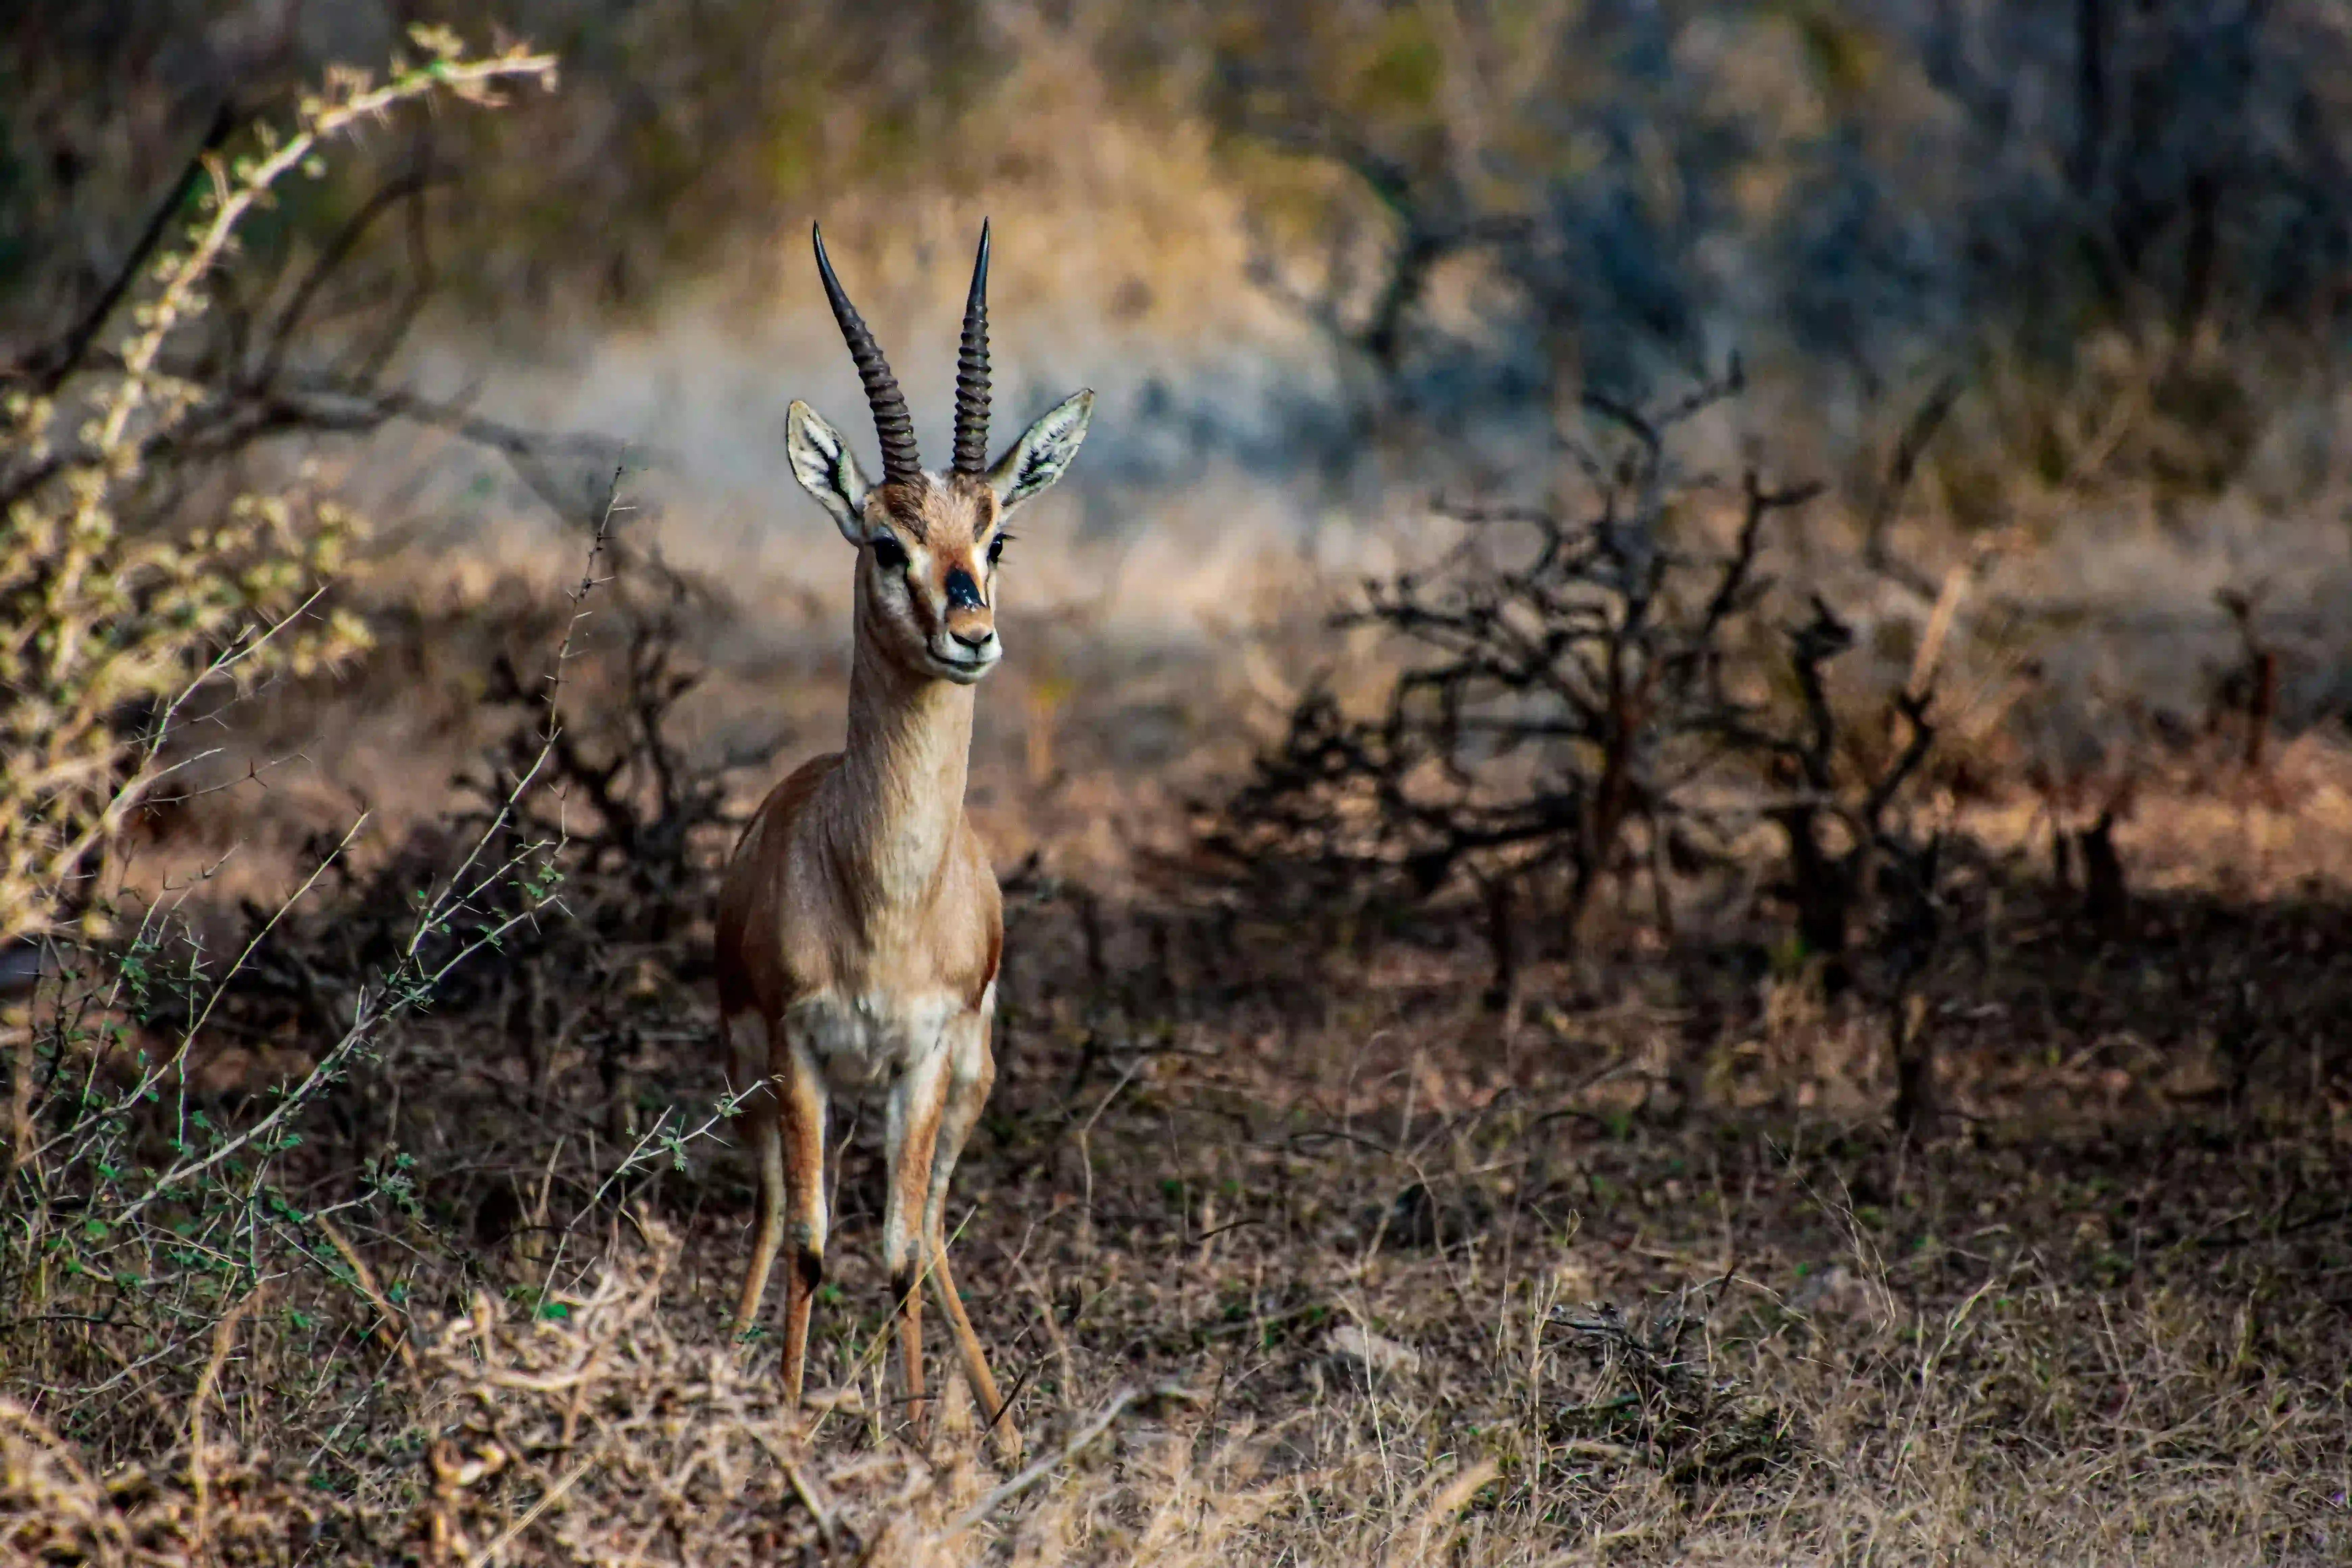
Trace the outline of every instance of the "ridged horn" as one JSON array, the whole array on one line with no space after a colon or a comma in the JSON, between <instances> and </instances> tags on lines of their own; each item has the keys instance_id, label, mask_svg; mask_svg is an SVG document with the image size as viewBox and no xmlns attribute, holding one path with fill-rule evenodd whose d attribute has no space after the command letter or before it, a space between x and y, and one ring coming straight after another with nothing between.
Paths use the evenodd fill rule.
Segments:
<instances>
[{"instance_id":1,"label":"ridged horn","mask_svg":"<svg viewBox=\"0 0 2352 1568\"><path fill-rule=\"evenodd\" d=\"M956 383L953 470L959 473L978 476L985 473L991 395L986 294L990 257L990 228L984 218L961 331Z\"/></svg>"},{"instance_id":2,"label":"ridged horn","mask_svg":"<svg viewBox=\"0 0 2352 1568\"><path fill-rule=\"evenodd\" d=\"M914 479L920 474L921 467L908 405L876 339L846 295L828 259L818 226L813 224L812 231L816 260L826 294L868 398L881 449L885 483Z\"/></svg>"}]
</instances>

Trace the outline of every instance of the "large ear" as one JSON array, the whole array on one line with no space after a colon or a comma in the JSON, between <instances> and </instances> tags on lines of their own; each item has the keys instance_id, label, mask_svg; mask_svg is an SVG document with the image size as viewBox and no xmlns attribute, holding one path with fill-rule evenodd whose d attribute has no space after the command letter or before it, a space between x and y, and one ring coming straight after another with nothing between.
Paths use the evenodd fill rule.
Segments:
<instances>
[{"instance_id":1,"label":"large ear","mask_svg":"<svg viewBox=\"0 0 2352 1568\"><path fill-rule=\"evenodd\" d=\"M871 487L844 437L804 403L795 399L788 409L787 447L794 475L803 487L831 514L843 535L853 544L863 546L868 534L861 508Z\"/></svg>"},{"instance_id":2,"label":"large ear","mask_svg":"<svg viewBox=\"0 0 2352 1568\"><path fill-rule=\"evenodd\" d=\"M1075 458L1087 432L1094 401L1092 390L1082 390L1042 415L990 470L989 480L997 496L1000 509L1005 510L1054 485Z\"/></svg>"}]
</instances>

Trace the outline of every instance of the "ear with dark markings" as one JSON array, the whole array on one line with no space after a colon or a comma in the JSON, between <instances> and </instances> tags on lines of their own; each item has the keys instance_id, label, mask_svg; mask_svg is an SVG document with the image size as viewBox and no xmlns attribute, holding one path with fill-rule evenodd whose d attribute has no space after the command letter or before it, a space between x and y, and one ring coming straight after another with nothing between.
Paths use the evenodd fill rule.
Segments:
<instances>
[{"instance_id":1,"label":"ear with dark markings","mask_svg":"<svg viewBox=\"0 0 2352 1568\"><path fill-rule=\"evenodd\" d=\"M863 545L867 532L861 509L871 486L844 437L804 403L795 400L789 406L787 426L787 450L797 481L830 513L845 538L854 545Z\"/></svg>"},{"instance_id":2,"label":"ear with dark markings","mask_svg":"<svg viewBox=\"0 0 2352 1568\"><path fill-rule=\"evenodd\" d=\"M1087 429L1094 400L1092 390L1083 390L1055 405L1032 424L990 471L988 479L1003 511L1046 489L1058 480L1076 454Z\"/></svg>"}]
</instances>

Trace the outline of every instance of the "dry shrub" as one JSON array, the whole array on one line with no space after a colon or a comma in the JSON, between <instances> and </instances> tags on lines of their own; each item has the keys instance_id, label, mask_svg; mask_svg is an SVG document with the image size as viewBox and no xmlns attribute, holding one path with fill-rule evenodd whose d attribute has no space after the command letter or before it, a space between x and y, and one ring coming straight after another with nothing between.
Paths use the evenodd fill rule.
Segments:
<instances>
[{"instance_id":1,"label":"dry shrub","mask_svg":"<svg viewBox=\"0 0 2352 1568\"><path fill-rule=\"evenodd\" d=\"M12 1562L86 1563L94 1568L168 1568L178 1563L267 1566L318 1560L320 1540L342 1521L349 1511L338 1500L272 1468L266 1453L238 1455L226 1448L207 1448L205 1463L192 1471L184 1455L153 1465L127 1467L101 1478L91 1473L78 1452L20 1405L0 1397L0 1554Z\"/></svg>"},{"instance_id":2,"label":"dry shrub","mask_svg":"<svg viewBox=\"0 0 2352 1568\"><path fill-rule=\"evenodd\" d=\"M1458 510L1465 540L1433 565L1373 580L1337 626L1377 628L1413 658L1375 716L1349 717L1325 688L1310 688L1211 833L1208 845L1261 879L1313 900L1427 899L1466 883L1526 885L1557 872L1561 919L1572 930L1602 878L1618 868L1633 829L1645 824L1660 855L1695 828L1695 801L1741 761L1742 741L1764 717L1738 682L1732 647L1766 633L1758 558L1767 523L1812 495L1815 486L1779 492L1747 476L1742 522L1730 554L1716 560L1677 548L1675 512L1695 507L1706 482L1681 472L1663 439L1676 425L1737 390L1736 378L1662 410L1610 409L1626 435L1619 451L1588 464L1593 504L1587 512L1496 506Z\"/></svg>"},{"instance_id":3,"label":"dry shrub","mask_svg":"<svg viewBox=\"0 0 2352 1568\"><path fill-rule=\"evenodd\" d=\"M1248 777L1210 817L1201 843L1263 906L1324 919L1355 908L1391 917L1475 893L1483 905L1496 966L1489 999L1500 1005L1518 989L1525 933L1547 927L1556 946L1575 947L1601 891L1612 885L1671 940L1677 900L1696 879L1756 858L1752 833L1768 824L1783 841L1785 873L1771 888L1791 909L1802 951L1843 971L1848 947L1879 923L1906 875L1930 896L1935 869L1904 818L1933 743L1931 653L1907 687L1863 700L1831 690L1829 669L1858 639L1816 594L1807 622L1785 624L1800 596L1765 568L1771 531L1821 487L1769 485L1750 467L1732 494L1738 518L1727 551L1694 544L1695 519L1722 501L1720 482L1691 469L1676 449L1690 420L1742 390L1737 365L1728 378L1649 410L1586 399L1616 439L1600 452L1580 452L1590 506L1459 510L1465 540L1432 565L1373 579L1337 626L1373 629L1409 663L1375 713L1351 716L1325 686L1310 687Z\"/></svg>"},{"instance_id":4,"label":"dry shrub","mask_svg":"<svg viewBox=\"0 0 2352 1568\"><path fill-rule=\"evenodd\" d=\"M349 518L297 492L242 498L215 527L184 524L189 458L175 440L206 394L174 361L182 329L206 314L206 282L281 181L323 172L322 148L406 102L441 92L488 104L510 79L551 79L553 61L519 48L478 61L446 30L418 30L422 61L396 63L384 82L342 68L302 101L290 135L262 127L257 153L233 160L207 157L195 221L182 245L152 262L152 293L136 297L131 330L113 360L91 354L106 319L99 317L56 366L10 391L0 425L0 681L8 696L0 711L0 942L105 917L94 880L129 817L173 767L166 748L203 706L278 671L303 672L362 647L364 632L348 615L309 616L338 563Z\"/></svg>"}]
</instances>

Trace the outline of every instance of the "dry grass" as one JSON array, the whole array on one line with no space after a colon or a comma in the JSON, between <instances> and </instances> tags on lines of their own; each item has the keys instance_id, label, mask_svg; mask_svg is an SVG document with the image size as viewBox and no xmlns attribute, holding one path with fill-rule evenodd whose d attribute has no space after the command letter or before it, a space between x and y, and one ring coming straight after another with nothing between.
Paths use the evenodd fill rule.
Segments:
<instances>
[{"instance_id":1,"label":"dry grass","mask_svg":"<svg viewBox=\"0 0 2352 1568\"><path fill-rule=\"evenodd\" d=\"M96 1561L297 1561L415 1552L425 1561L736 1563L794 1554L876 1563L1015 1563L2118 1562L2335 1561L2346 1530L2345 1282L2340 1232L2305 1223L2345 1184L2347 1140L2275 1139L2246 1126L2189 1140L2092 1134L1917 1153L1819 1127L1785 1144L1765 1128L1528 1113L1538 1093L1456 1110L1416 1096L1452 1030L1425 1022L1400 1099L1364 1119L1236 1093L1176 1058L1129 1069L1064 1104L1065 1078L1033 1050L965 1189L979 1207L960 1241L983 1333L1014 1359L1043 1469L1008 1495L964 1416L920 1449L894 1435L876 1367L882 1287L857 1244L874 1223L856 1197L870 1151L850 1155L842 1298L824 1307L818 1387L835 1390L810 1441L782 1421L771 1352L726 1344L719 1318L744 1206L720 1169L656 1184L578 1286L475 1305L433 1332L362 1485L320 1493L266 1456L208 1451L209 1504L198 1504L184 1454L93 1480L66 1446L13 1410L6 1468L12 1544L68 1540ZM1344 1049L1348 1036L1302 1031L1301 1054ZM1584 1306L1622 1302L1630 1329Z\"/></svg>"}]
</instances>

